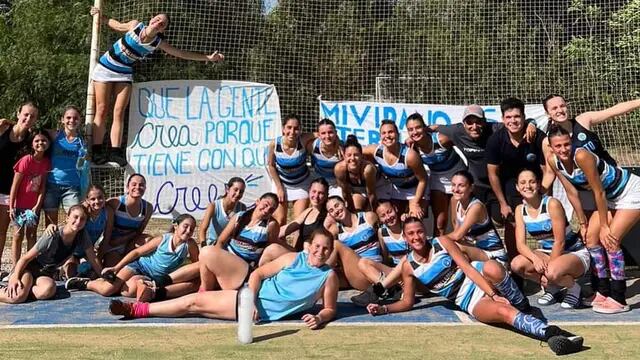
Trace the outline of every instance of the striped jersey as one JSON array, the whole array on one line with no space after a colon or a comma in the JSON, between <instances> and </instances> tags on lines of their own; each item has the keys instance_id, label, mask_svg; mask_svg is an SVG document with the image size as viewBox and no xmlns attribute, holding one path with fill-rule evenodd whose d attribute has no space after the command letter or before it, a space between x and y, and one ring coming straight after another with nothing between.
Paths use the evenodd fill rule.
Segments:
<instances>
[{"instance_id":1,"label":"striped jersey","mask_svg":"<svg viewBox=\"0 0 640 360\"><path fill-rule=\"evenodd\" d=\"M376 262L382 262L382 257L376 232L372 225L367 223L364 212L357 212L357 226L353 232L347 232L341 223L338 223L338 240L356 252L360 257L370 259Z\"/></svg>"},{"instance_id":2,"label":"striped jersey","mask_svg":"<svg viewBox=\"0 0 640 360\"><path fill-rule=\"evenodd\" d=\"M385 147L383 145L379 145L376 149L374 157L379 169L382 174L386 176L391 183L400 188L407 189L413 188L417 186L419 182L412 169L408 167L406 157L409 147L404 144L399 144L400 150L398 158L395 164L392 165L388 164L384 158Z\"/></svg>"},{"instance_id":3,"label":"striped jersey","mask_svg":"<svg viewBox=\"0 0 640 360\"><path fill-rule=\"evenodd\" d=\"M554 237L551 217L548 210L548 204L551 197L544 195L541 201L540 207L538 209L538 214L535 218L530 215L529 205L524 201L522 211L523 220L527 233L535 239L538 243L538 249L545 251L551 251L554 243ZM578 235L572 229L565 216L565 243L564 250L570 252L579 250L584 247L583 243Z\"/></svg>"},{"instance_id":4,"label":"striped jersey","mask_svg":"<svg viewBox=\"0 0 640 360\"><path fill-rule=\"evenodd\" d=\"M155 51L162 41L159 35L147 43L143 43L141 39L143 32L146 27L143 23L139 23L135 28L129 31L122 37L114 43L110 50L102 55L99 60L99 63L106 68L117 73L124 74L133 74L132 66L137 61L149 55Z\"/></svg>"},{"instance_id":5,"label":"striped jersey","mask_svg":"<svg viewBox=\"0 0 640 360\"><path fill-rule=\"evenodd\" d=\"M292 154L287 154L283 149L282 140L282 136L277 136L274 150L276 170L282 183L288 185L296 185L301 183L309 177L310 173L306 162L307 160L307 153L299 138L298 137L296 148Z\"/></svg>"}]
</instances>

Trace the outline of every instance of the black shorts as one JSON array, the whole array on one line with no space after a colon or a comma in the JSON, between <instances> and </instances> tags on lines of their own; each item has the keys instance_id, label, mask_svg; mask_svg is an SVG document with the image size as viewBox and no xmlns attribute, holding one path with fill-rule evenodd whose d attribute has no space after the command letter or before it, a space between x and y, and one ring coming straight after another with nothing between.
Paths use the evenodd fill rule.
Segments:
<instances>
[{"instance_id":1,"label":"black shorts","mask_svg":"<svg viewBox=\"0 0 640 360\"><path fill-rule=\"evenodd\" d=\"M49 277L53 279L58 272L58 266L50 266L42 267L36 260L32 260L27 266L25 270L31 273L34 281L39 277L44 276Z\"/></svg>"}]
</instances>

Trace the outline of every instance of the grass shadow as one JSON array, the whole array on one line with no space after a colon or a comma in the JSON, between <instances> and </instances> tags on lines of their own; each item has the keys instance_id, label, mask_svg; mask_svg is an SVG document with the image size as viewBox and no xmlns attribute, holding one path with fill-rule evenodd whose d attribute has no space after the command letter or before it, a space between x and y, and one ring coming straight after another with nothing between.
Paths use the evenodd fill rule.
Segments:
<instances>
[{"instance_id":1,"label":"grass shadow","mask_svg":"<svg viewBox=\"0 0 640 360\"><path fill-rule=\"evenodd\" d=\"M284 330L269 334L263 335L256 337L253 339L253 343L256 343L265 341L285 336L292 335L300 331L300 329L290 329L288 330Z\"/></svg>"}]
</instances>

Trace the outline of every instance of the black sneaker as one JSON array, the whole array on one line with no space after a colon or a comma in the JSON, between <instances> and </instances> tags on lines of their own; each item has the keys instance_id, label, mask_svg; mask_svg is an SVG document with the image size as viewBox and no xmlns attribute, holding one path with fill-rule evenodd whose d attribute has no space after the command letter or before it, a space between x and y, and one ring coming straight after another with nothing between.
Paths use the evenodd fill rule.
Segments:
<instances>
[{"instance_id":1,"label":"black sneaker","mask_svg":"<svg viewBox=\"0 0 640 360\"><path fill-rule=\"evenodd\" d=\"M523 301L518 304L512 304L517 310L521 312L526 314L530 314L531 313L533 309L530 304L528 298L525 297Z\"/></svg>"},{"instance_id":2,"label":"black sneaker","mask_svg":"<svg viewBox=\"0 0 640 360\"><path fill-rule=\"evenodd\" d=\"M109 158L109 162L117 164L119 167L123 167L127 166L128 163L123 150L119 148L110 148Z\"/></svg>"},{"instance_id":3,"label":"black sneaker","mask_svg":"<svg viewBox=\"0 0 640 360\"><path fill-rule=\"evenodd\" d=\"M402 296L403 292L402 286L398 284L396 284L390 288L386 291L382 299L386 302L395 302L400 300Z\"/></svg>"},{"instance_id":4,"label":"black sneaker","mask_svg":"<svg viewBox=\"0 0 640 360\"><path fill-rule=\"evenodd\" d=\"M550 324L545 331L545 337L548 344L552 351L557 355L564 355L578 352L582 350L584 339L558 327Z\"/></svg>"},{"instance_id":5,"label":"black sneaker","mask_svg":"<svg viewBox=\"0 0 640 360\"><path fill-rule=\"evenodd\" d=\"M98 165L103 165L107 163L108 161L108 157L106 153L103 150L101 146L94 146L92 149L92 160L93 164Z\"/></svg>"},{"instance_id":6,"label":"black sneaker","mask_svg":"<svg viewBox=\"0 0 640 360\"><path fill-rule=\"evenodd\" d=\"M366 290L357 295L351 297L351 301L357 306L366 307L370 304L374 303L377 304L381 299L374 293L373 286L369 286Z\"/></svg>"},{"instance_id":7,"label":"black sneaker","mask_svg":"<svg viewBox=\"0 0 640 360\"><path fill-rule=\"evenodd\" d=\"M68 290L86 290L87 286L87 285L90 280L89 278L74 277L70 277L65 283L65 288Z\"/></svg>"}]
</instances>

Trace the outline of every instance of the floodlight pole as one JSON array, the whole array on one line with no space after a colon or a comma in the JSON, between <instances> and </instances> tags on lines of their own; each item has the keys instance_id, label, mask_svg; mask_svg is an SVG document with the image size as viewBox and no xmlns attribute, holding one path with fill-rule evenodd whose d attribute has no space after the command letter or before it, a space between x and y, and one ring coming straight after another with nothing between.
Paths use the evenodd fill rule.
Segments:
<instances>
[{"instance_id":1,"label":"floodlight pole","mask_svg":"<svg viewBox=\"0 0 640 360\"><path fill-rule=\"evenodd\" d=\"M92 137L92 128L95 111L95 105L94 88L92 84L91 76L98 59L99 51L100 14L93 15L91 42L90 57L87 90L85 123L85 134L86 144L91 145L93 144ZM94 7L101 9L101 0L94 0ZM90 152L91 146L88 146Z\"/></svg>"}]
</instances>

